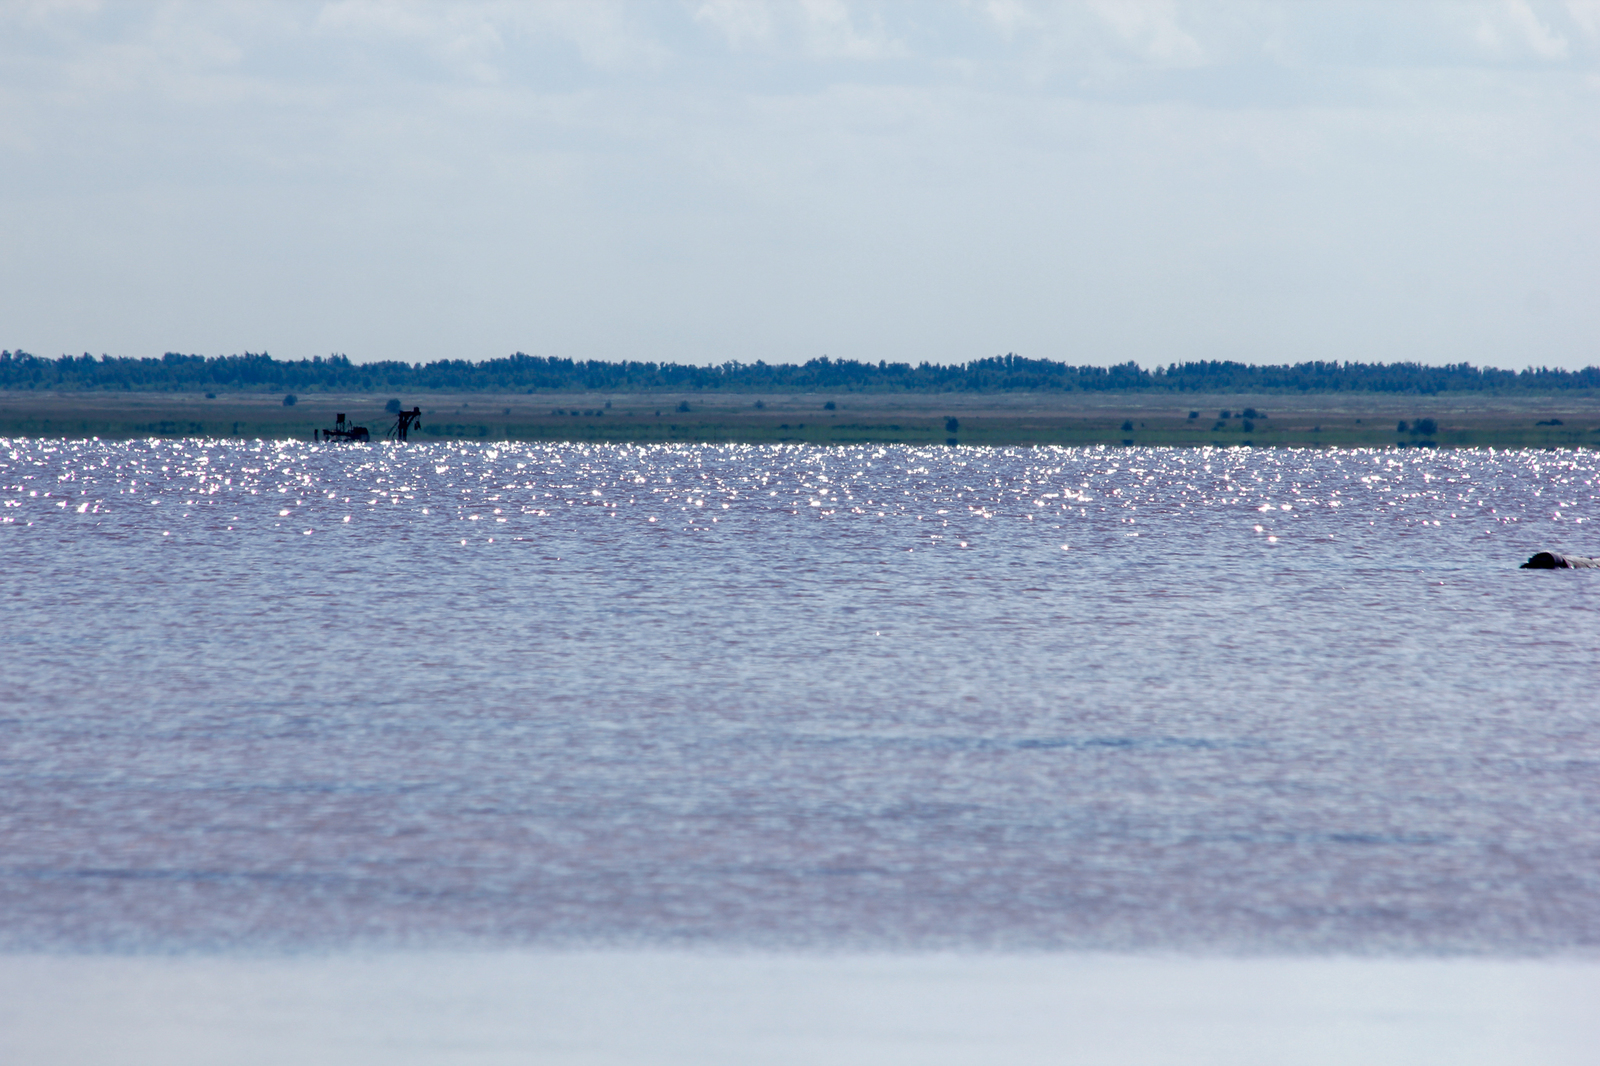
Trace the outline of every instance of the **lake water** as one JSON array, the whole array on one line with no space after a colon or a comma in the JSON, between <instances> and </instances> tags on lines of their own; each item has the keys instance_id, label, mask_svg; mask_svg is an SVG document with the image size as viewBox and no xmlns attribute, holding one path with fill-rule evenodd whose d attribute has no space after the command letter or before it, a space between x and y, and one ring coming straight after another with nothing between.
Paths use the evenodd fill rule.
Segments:
<instances>
[{"instance_id":1,"label":"lake water","mask_svg":"<svg viewBox=\"0 0 1600 1066\"><path fill-rule=\"evenodd\" d=\"M1518 571L1536 549L1600 553L1595 452L1550 452L497 445L326 446L281 442L0 440L0 949L55 952L412 948L1104 949L1250 953L1566 954L1600 946L1600 571Z\"/></svg>"}]
</instances>

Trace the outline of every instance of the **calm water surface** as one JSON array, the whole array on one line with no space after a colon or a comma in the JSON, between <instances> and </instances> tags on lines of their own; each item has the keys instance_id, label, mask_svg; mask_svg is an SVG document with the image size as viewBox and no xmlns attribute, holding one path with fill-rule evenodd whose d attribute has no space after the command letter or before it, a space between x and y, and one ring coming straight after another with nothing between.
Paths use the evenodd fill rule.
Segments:
<instances>
[{"instance_id":1,"label":"calm water surface","mask_svg":"<svg viewBox=\"0 0 1600 1066\"><path fill-rule=\"evenodd\" d=\"M1600 571L1517 571L1537 549L1600 553L1595 452L386 445L333 447L279 441L0 442L0 947L87 950L505 944L662 944L1540 953L1600 946Z\"/></svg>"}]
</instances>

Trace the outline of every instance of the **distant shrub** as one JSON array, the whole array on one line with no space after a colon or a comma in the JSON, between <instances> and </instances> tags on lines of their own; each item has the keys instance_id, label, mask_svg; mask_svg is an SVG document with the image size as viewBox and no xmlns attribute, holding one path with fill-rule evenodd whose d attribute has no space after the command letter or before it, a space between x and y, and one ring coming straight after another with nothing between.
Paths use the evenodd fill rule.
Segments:
<instances>
[{"instance_id":1,"label":"distant shrub","mask_svg":"<svg viewBox=\"0 0 1600 1066\"><path fill-rule=\"evenodd\" d=\"M824 410L836 410L836 403L833 401L827 401L823 406Z\"/></svg>"},{"instance_id":2,"label":"distant shrub","mask_svg":"<svg viewBox=\"0 0 1600 1066\"><path fill-rule=\"evenodd\" d=\"M1437 429L1437 424L1435 420L1430 418L1417 419L1413 424L1413 431L1424 436L1431 436L1435 434Z\"/></svg>"},{"instance_id":3,"label":"distant shrub","mask_svg":"<svg viewBox=\"0 0 1600 1066\"><path fill-rule=\"evenodd\" d=\"M1122 423L1121 430L1124 432L1131 432L1134 428L1131 420L1126 420Z\"/></svg>"},{"instance_id":4,"label":"distant shrub","mask_svg":"<svg viewBox=\"0 0 1600 1066\"><path fill-rule=\"evenodd\" d=\"M680 402L677 406L677 411L684 413L690 412L691 408L688 402L686 400Z\"/></svg>"},{"instance_id":5,"label":"distant shrub","mask_svg":"<svg viewBox=\"0 0 1600 1066\"><path fill-rule=\"evenodd\" d=\"M209 391L206 395L206 399L216 399L216 394Z\"/></svg>"},{"instance_id":6,"label":"distant shrub","mask_svg":"<svg viewBox=\"0 0 1600 1066\"><path fill-rule=\"evenodd\" d=\"M959 422L957 418L953 417L948 417L945 424L946 432L950 434L954 434L958 432L959 428Z\"/></svg>"},{"instance_id":7,"label":"distant shrub","mask_svg":"<svg viewBox=\"0 0 1600 1066\"><path fill-rule=\"evenodd\" d=\"M297 396L293 394L286 394L282 402L284 406L294 406L297 402Z\"/></svg>"},{"instance_id":8,"label":"distant shrub","mask_svg":"<svg viewBox=\"0 0 1600 1066\"><path fill-rule=\"evenodd\" d=\"M1397 427L1397 432L1402 433L1406 433L1409 428L1408 423L1403 420L1398 422Z\"/></svg>"},{"instance_id":9,"label":"distant shrub","mask_svg":"<svg viewBox=\"0 0 1600 1066\"><path fill-rule=\"evenodd\" d=\"M765 403L761 400L757 400L754 404L754 408L760 410L765 409Z\"/></svg>"},{"instance_id":10,"label":"distant shrub","mask_svg":"<svg viewBox=\"0 0 1600 1066\"><path fill-rule=\"evenodd\" d=\"M1253 432L1255 427L1254 422L1247 418L1242 423L1242 427L1245 432Z\"/></svg>"},{"instance_id":11,"label":"distant shrub","mask_svg":"<svg viewBox=\"0 0 1600 1066\"><path fill-rule=\"evenodd\" d=\"M1219 417L1220 419L1225 420L1231 417L1231 413L1229 409L1224 409L1220 412Z\"/></svg>"},{"instance_id":12,"label":"distant shrub","mask_svg":"<svg viewBox=\"0 0 1600 1066\"><path fill-rule=\"evenodd\" d=\"M1252 407L1250 408L1246 408L1242 413L1242 417L1246 419L1254 419L1258 417L1257 411Z\"/></svg>"},{"instance_id":13,"label":"distant shrub","mask_svg":"<svg viewBox=\"0 0 1600 1066\"><path fill-rule=\"evenodd\" d=\"M1188 415L1189 420L1193 420L1198 419L1199 415L1199 411L1190 411Z\"/></svg>"},{"instance_id":14,"label":"distant shrub","mask_svg":"<svg viewBox=\"0 0 1600 1066\"><path fill-rule=\"evenodd\" d=\"M400 402L398 398L390 398L385 405L385 409L388 413L397 414L400 409Z\"/></svg>"}]
</instances>

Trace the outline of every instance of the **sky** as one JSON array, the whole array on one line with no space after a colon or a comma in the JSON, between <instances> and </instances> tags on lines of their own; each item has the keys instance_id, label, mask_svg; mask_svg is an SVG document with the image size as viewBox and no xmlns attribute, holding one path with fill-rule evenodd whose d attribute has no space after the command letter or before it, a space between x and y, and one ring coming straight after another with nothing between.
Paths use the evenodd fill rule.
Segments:
<instances>
[{"instance_id":1,"label":"sky","mask_svg":"<svg viewBox=\"0 0 1600 1066\"><path fill-rule=\"evenodd\" d=\"M518 352L575 359L800 362L814 357L951 363L1011 352L1079 364L1341 360L1577 367L1600 363L1600 0L1292 3L758 0L506 3L5 2L0 2L0 347L46 355L269 352L278 358L487 359Z\"/></svg>"}]
</instances>

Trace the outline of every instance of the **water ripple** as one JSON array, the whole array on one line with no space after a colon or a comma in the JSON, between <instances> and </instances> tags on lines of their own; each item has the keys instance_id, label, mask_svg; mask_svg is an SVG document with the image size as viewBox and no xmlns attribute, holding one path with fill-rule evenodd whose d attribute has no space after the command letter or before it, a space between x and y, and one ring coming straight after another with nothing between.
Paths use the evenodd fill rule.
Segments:
<instances>
[{"instance_id":1,"label":"water ripple","mask_svg":"<svg viewBox=\"0 0 1600 1066\"><path fill-rule=\"evenodd\" d=\"M489 444L351 445L193 440L116 442L0 439L0 770L0 945L57 947L488 942L608 942L1155 947L1303 950L1547 951L1600 944L1600 746L1590 665L1600 650L1595 573L1517 571L1534 550L1597 554L1594 452Z\"/></svg>"}]
</instances>

